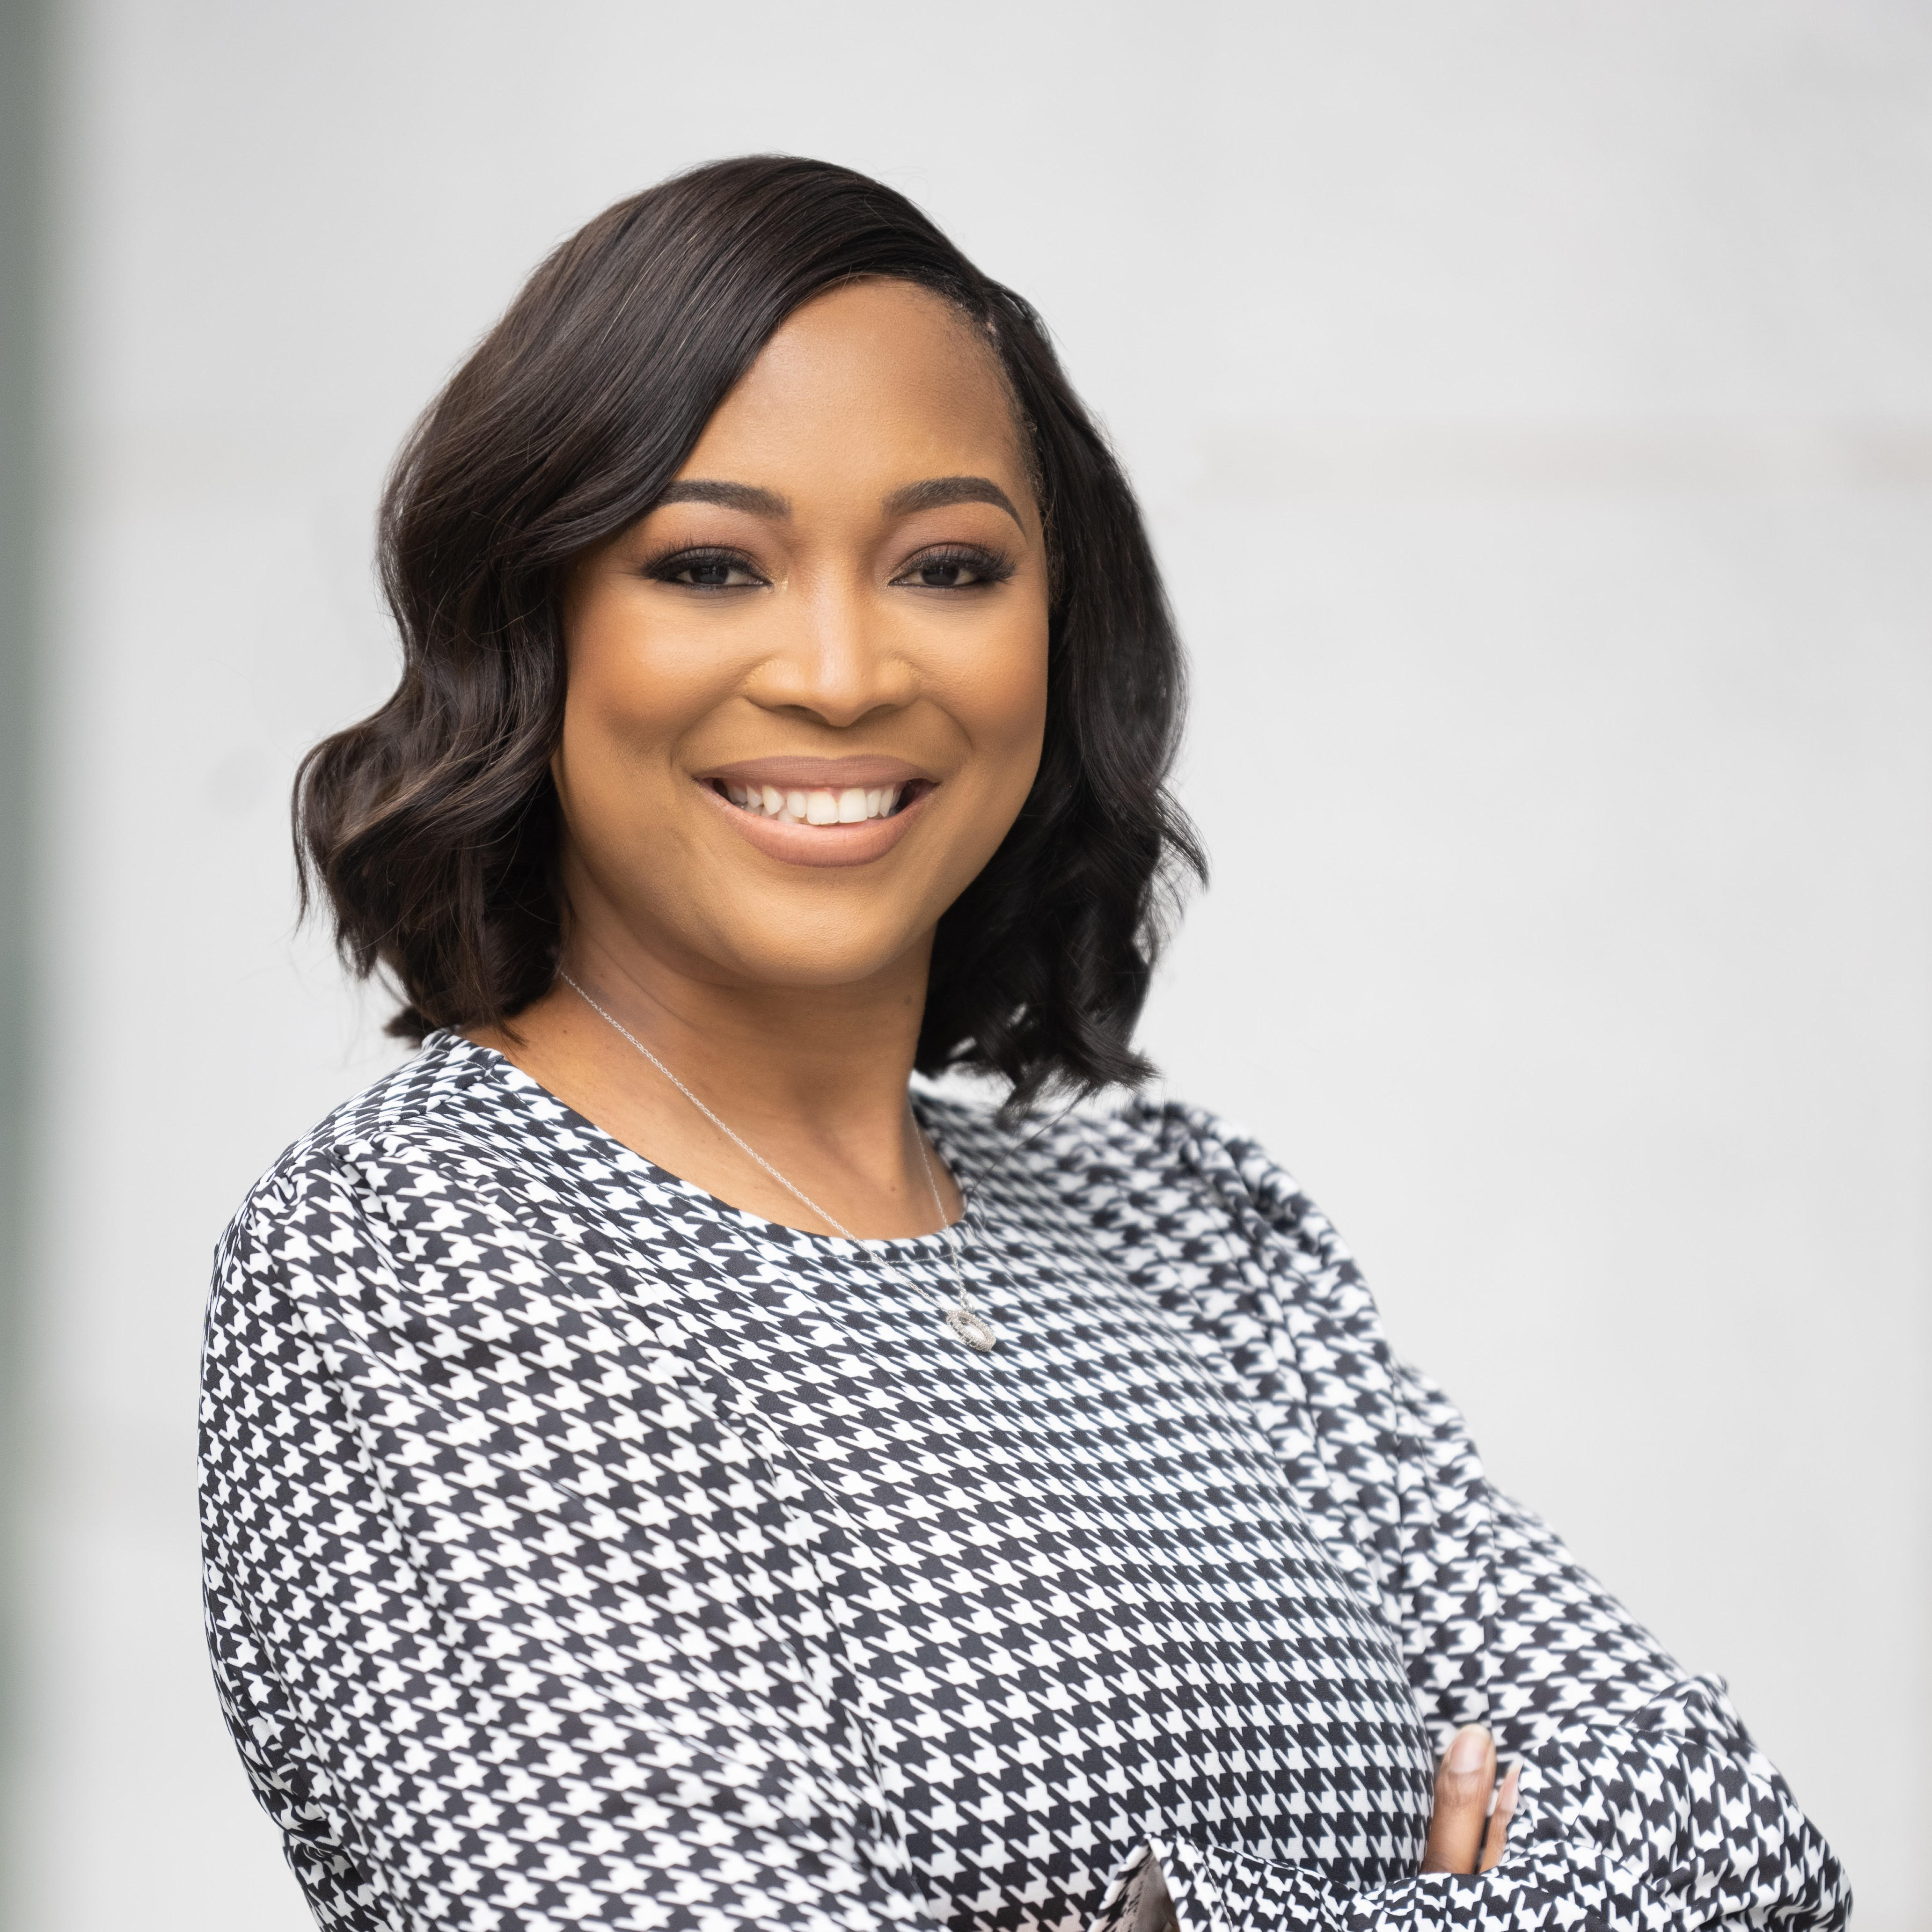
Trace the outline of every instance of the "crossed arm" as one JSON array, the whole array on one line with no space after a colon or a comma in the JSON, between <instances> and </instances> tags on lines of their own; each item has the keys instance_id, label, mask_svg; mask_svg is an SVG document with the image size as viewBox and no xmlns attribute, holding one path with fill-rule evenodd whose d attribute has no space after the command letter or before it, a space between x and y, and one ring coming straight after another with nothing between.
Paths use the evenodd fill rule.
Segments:
<instances>
[{"instance_id":1,"label":"crossed arm","mask_svg":"<svg viewBox=\"0 0 1932 1932\"><path fill-rule=\"evenodd\" d=\"M1216 1346L1292 1479L1307 1518L1332 1557L1397 1635L1420 1712L1444 1760L1424 1863L1415 1879L1354 1889L1178 1836L1156 1852L1185 1924L1195 1895L1204 1921L1256 1932L1290 1925L1355 1932L1427 1924L1466 1932L1555 1932L1579 1924L1638 1932L1763 1922L1834 1932L1849 1916L1850 1893L1834 1855L1738 1720L1719 1682L1687 1673L1584 1571L1544 1523L1490 1486L1462 1418L1441 1391L1393 1356L1369 1292L1333 1228L1265 1154L1204 1115L1168 1107L1142 1113L1178 1175L1191 1174L1201 1212L1192 1224L1120 1230L1121 1252L1176 1317Z\"/></svg>"}]
</instances>

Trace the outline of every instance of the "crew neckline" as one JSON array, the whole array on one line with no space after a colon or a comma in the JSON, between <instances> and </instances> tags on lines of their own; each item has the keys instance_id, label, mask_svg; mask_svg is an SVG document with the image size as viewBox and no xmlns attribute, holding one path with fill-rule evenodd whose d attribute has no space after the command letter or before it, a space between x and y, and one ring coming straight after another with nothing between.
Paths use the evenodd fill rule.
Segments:
<instances>
[{"instance_id":1,"label":"crew neckline","mask_svg":"<svg viewBox=\"0 0 1932 1932\"><path fill-rule=\"evenodd\" d=\"M589 1119L498 1050L444 1028L424 1038L422 1052L442 1051L490 1080L526 1108L535 1100L556 1110L571 1130L594 1144L613 1165L634 1171L660 1188L680 1196L712 1216L761 1235L811 1243L834 1252L873 1255L950 1250L946 1228L920 1235L882 1238L850 1237L800 1228L733 1204L641 1154ZM948 1227L962 1242L970 1238L969 1226L982 1180L987 1178L935 1115L959 1105L910 1088L908 1090L916 1120L932 1140L962 1196L963 1214Z\"/></svg>"}]
</instances>

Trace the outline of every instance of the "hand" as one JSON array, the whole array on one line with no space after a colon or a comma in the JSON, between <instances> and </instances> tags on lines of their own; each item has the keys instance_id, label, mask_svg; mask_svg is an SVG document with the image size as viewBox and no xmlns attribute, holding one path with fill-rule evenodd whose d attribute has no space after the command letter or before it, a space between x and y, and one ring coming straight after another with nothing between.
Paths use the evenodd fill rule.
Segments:
<instances>
[{"instance_id":1,"label":"hand","mask_svg":"<svg viewBox=\"0 0 1932 1932\"><path fill-rule=\"evenodd\" d=\"M1498 1789L1496 1784L1497 1755L1491 1733L1479 1725L1461 1728L1452 1739L1436 1779L1433 1810L1420 1870L1424 1873L1486 1871L1496 1865L1503 1855L1509 1824L1516 1804L1519 1768L1513 1766Z\"/></svg>"},{"instance_id":2,"label":"hand","mask_svg":"<svg viewBox=\"0 0 1932 1932\"><path fill-rule=\"evenodd\" d=\"M1502 1858L1517 1796L1519 1768L1513 1766L1498 1790L1496 1781L1496 1756L1493 1740L1486 1728L1472 1725L1456 1733L1436 1778L1433 1810L1420 1870L1424 1873L1487 1871ZM1155 1864L1144 1880L1133 1932L1178 1932L1175 1911L1158 1864Z\"/></svg>"}]
</instances>

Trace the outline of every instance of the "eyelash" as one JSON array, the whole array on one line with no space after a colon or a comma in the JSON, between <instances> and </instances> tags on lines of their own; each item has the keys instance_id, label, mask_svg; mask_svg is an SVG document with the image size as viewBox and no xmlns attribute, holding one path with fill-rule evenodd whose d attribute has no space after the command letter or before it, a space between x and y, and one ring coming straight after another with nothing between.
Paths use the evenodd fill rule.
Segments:
<instances>
[{"instance_id":1,"label":"eyelash","mask_svg":"<svg viewBox=\"0 0 1932 1932\"><path fill-rule=\"evenodd\" d=\"M892 580L896 584L908 576L929 568L955 566L974 571L978 580L968 585L908 586L950 592L987 587L1007 581L1013 575L1016 566L1010 557L976 546L952 544L938 546L921 554L904 566Z\"/></svg>"},{"instance_id":2,"label":"eyelash","mask_svg":"<svg viewBox=\"0 0 1932 1932\"><path fill-rule=\"evenodd\" d=\"M648 563L644 573L655 580L675 584L680 572L710 566L721 566L742 571L762 585L765 581L749 558L741 553L724 548L701 547L679 550ZM757 586L690 584L682 587L718 591Z\"/></svg>"},{"instance_id":3,"label":"eyelash","mask_svg":"<svg viewBox=\"0 0 1932 1932\"><path fill-rule=\"evenodd\" d=\"M940 545L919 554L902 567L892 581L896 586L908 577L928 569L953 567L972 572L976 580L968 584L907 586L950 593L986 587L1006 582L1013 575L1016 566L1010 557L976 545ZM741 552L712 546L682 549L647 563L644 574L654 580L675 584L683 572L712 566L740 571L757 580L752 585L687 584L682 586L714 592L763 586L766 582L748 557Z\"/></svg>"}]
</instances>

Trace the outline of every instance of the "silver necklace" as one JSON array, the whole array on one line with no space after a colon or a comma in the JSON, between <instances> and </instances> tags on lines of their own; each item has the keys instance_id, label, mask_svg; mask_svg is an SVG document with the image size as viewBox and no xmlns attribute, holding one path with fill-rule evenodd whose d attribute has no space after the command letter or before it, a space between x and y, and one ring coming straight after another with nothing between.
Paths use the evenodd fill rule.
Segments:
<instances>
[{"instance_id":1,"label":"silver necklace","mask_svg":"<svg viewBox=\"0 0 1932 1932\"><path fill-rule=\"evenodd\" d=\"M859 1238L782 1174L726 1124L661 1060L569 974L560 970L557 976L658 1070L716 1128L773 1180L842 1237L856 1243ZM959 1238L953 1225L947 1219L932 1162L908 1096L908 1112L940 1226L949 1250L958 1296L957 1304L943 1311L945 1325L957 1339L979 1353L990 1353L998 1340L994 1328L970 1305Z\"/></svg>"}]
</instances>

